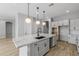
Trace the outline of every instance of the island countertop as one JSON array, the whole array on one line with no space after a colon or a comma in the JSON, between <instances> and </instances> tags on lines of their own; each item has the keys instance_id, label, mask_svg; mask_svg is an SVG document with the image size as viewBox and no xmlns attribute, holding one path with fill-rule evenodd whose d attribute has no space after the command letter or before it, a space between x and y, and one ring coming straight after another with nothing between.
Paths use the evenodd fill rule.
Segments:
<instances>
[{"instance_id":1,"label":"island countertop","mask_svg":"<svg viewBox=\"0 0 79 59\"><path fill-rule=\"evenodd\" d=\"M37 37L37 35L36 34L27 35L17 38L17 39L20 39L18 41L16 41L16 38L13 39L14 40L14 43L17 48L23 47L23 46L29 45L29 44L35 43L35 42L39 42L39 41L55 36L55 35L52 35L52 34L51 35L50 34L40 34L40 36L45 36L45 38L42 38L42 39L36 39L35 37ZM15 39L15 40L14 39Z\"/></svg>"}]
</instances>

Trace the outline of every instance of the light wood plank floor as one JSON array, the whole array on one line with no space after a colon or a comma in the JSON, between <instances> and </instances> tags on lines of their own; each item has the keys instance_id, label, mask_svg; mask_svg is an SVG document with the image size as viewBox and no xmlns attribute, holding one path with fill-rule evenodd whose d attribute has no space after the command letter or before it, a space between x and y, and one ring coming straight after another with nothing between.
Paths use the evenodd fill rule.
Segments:
<instances>
[{"instance_id":1,"label":"light wood plank floor","mask_svg":"<svg viewBox=\"0 0 79 59\"><path fill-rule=\"evenodd\" d=\"M19 52L18 49L17 49L12 41L12 39L0 39L0 56L15 56L19 55L18 52Z\"/></svg>"},{"instance_id":2,"label":"light wood plank floor","mask_svg":"<svg viewBox=\"0 0 79 59\"><path fill-rule=\"evenodd\" d=\"M50 50L47 55L48 56L78 56L79 54L77 53L77 49L75 45L67 43L67 42L62 41L58 41L57 45L51 49Z\"/></svg>"},{"instance_id":3,"label":"light wood plank floor","mask_svg":"<svg viewBox=\"0 0 79 59\"><path fill-rule=\"evenodd\" d=\"M79 55L77 52L76 46L63 41L58 41L58 44L54 47L51 49L50 50L47 54L46 56L75 56ZM19 55L19 51L15 46L11 39L0 39L0 56L18 56Z\"/></svg>"}]
</instances>

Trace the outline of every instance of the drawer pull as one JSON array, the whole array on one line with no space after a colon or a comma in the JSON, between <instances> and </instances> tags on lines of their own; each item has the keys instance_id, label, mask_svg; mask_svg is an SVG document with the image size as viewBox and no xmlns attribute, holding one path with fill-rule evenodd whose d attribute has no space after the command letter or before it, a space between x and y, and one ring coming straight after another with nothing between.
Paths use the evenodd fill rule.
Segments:
<instances>
[{"instance_id":1,"label":"drawer pull","mask_svg":"<svg viewBox=\"0 0 79 59\"><path fill-rule=\"evenodd\" d=\"M36 45L38 44L33 44Z\"/></svg>"},{"instance_id":2,"label":"drawer pull","mask_svg":"<svg viewBox=\"0 0 79 59\"><path fill-rule=\"evenodd\" d=\"M39 51L39 46L38 48L38 53Z\"/></svg>"},{"instance_id":3,"label":"drawer pull","mask_svg":"<svg viewBox=\"0 0 79 59\"><path fill-rule=\"evenodd\" d=\"M46 47L47 46L45 42L44 47Z\"/></svg>"}]
</instances>

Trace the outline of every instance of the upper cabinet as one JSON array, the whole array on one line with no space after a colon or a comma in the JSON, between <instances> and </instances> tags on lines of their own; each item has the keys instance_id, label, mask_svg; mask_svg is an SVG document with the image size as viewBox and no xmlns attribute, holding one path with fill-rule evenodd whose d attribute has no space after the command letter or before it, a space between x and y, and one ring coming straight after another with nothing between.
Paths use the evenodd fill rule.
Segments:
<instances>
[{"instance_id":1,"label":"upper cabinet","mask_svg":"<svg viewBox=\"0 0 79 59\"><path fill-rule=\"evenodd\" d=\"M65 26L69 25L69 20L61 20L63 21L58 21L52 22L52 26Z\"/></svg>"}]
</instances>

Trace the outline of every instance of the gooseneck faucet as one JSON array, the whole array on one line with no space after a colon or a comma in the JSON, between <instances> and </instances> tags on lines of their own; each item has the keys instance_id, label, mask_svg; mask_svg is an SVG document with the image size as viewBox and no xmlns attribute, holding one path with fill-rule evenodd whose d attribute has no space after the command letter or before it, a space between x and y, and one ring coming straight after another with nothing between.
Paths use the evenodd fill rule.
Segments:
<instances>
[{"instance_id":1,"label":"gooseneck faucet","mask_svg":"<svg viewBox=\"0 0 79 59\"><path fill-rule=\"evenodd\" d=\"M38 32L40 32L38 27L37 32L37 37L38 35L38 38L40 33Z\"/></svg>"}]
</instances>

